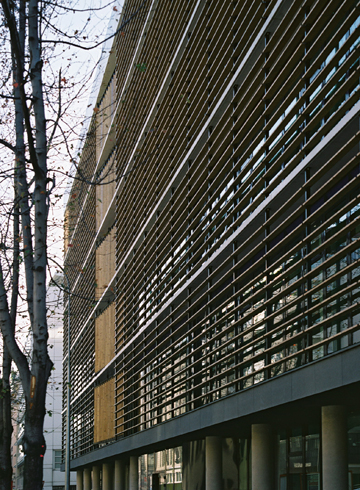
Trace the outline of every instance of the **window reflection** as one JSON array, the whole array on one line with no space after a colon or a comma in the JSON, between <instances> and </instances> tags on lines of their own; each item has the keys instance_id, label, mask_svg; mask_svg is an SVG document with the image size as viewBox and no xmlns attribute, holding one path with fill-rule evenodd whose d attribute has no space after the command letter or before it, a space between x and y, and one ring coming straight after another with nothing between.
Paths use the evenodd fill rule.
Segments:
<instances>
[{"instance_id":1,"label":"window reflection","mask_svg":"<svg viewBox=\"0 0 360 490\"><path fill-rule=\"evenodd\" d=\"M320 490L320 436L318 427L301 427L296 429L280 431L277 438L277 488L280 490Z\"/></svg>"}]
</instances>

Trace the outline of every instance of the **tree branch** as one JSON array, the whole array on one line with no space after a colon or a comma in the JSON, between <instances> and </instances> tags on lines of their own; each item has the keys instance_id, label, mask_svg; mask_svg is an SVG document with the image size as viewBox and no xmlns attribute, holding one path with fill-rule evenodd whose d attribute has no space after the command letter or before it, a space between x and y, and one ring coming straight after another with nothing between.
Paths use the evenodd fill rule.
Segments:
<instances>
[{"instance_id":1,"label":"tree branch","mask_svg":"<svg viewBox=\"0 0 360 490\"><path fill-rule=\"evenodd\" d=\"M0 260L0 328L5 342L10 355L15 362L19 370L20 375L23 384L24 390L28 390L30 385L30 371L26 357L19 348L16 342L12 326L12 321L9 310L6 291L3 277L3 272L1 258Z\"/></svg>"},{"instance_id":2,"label":"tree branch","mask_svg":"<svg viewBox=\"0 0 360 490\"><path fill-rule=\"evenodd\" d=\"M61 8L61 9L72 12L90 12L103 10L116 2L113 1L109 2L109 3L102 7L95 8L79 9L68 7L61 5L48 1L49 2L45 2L49 5L51 5L57 8Z\"/></svg>"},{"instance_id":3,"label":"tree branch","mask_svg":"<svg viewBox=\"0 0 360 490\"><path fill-rule=\"evenodd\" d=\"M53 139L57 128L59 126L59 122L61 117L61 110L62 106L61 97L61 67L59 71L58 92L58 109L56 119L54 122L54 125L52 129L52 132L48 140L48 145L47 143L48 150L50 147Z\"/></svg>"},{"instance_id":4,"label":"tree branch","mask_svg":"<svg viewBox=\"0 0 360 490\"><path fill-rule=\"evenodd\" d=\"M16 148L8 142L5 140L1 138L0 139L0 144L6 147L11 150L11 151L16 152Z\"/></svg>"},{"instance_id":5,"label":"tree branch","mask_svg":"<svg viewBox=\"0 0 360 490\"><path fill-rule=\"evenodd\" d=\"M30 158L35 174L41 175L41 170L38 164L35 146L30 119L29 110L26 101L26 96L24 87L23 68L23 64L24 54L21 49L21 43L17 29L16 20L7 0L0 0L9 30L11 39L11 46L16 62L16 74L17 78L16 83L18 87L24 114L24 118L28 141Z\"/></svg>"},{"instance_id":6,"label":"tree branch","mask_svg":"<svg viewBox=\"0 0 360 490\"><path fill-rule=\"evenodd\" d=\"M24 248L23 252L24 260L26 285L27 303L31 326L33 326L34 317L33 306L33 251L30 210L29 201L29 189L33 182L33 179L28 184L26 172L26 166L24 136L24 116L23 105L20 100L20 88L14 84L15 104L15 123L16 145L16 153L14 182L17 189L17 196L19 200L19 204L21 216L22 231ZM19 15L20 16L19 25L20 32L19 39L20 44L19 49L22 54L25 50L25 40L24 36L25 30L25 1L21 0ZM17 65L13 52L13 71L15 72ZM21 70L24 70L22 65ZM24 58L22 57L22 64Z\"/></svg>"},{"instance_id":7,"label":"tree branch","mask_svg":"<svg viewBox=\"0 0 360 490\"><path fill-rule=\"evenodd\" d=\"M72 46L80 49L88 51L96 48L100 46L109 40L113 38L126 27L126 25L130 23L131 21L139 12L144 6L148 0L144 0L144 1L140 6L128 19L124 21L121 25L114 33L103 40L99 42L92 46L87 47L82 45L76 44L69 41L49 40L42 40L43 44L44 43L65 44L66 45Z\"/></svg>"}]
</instances>

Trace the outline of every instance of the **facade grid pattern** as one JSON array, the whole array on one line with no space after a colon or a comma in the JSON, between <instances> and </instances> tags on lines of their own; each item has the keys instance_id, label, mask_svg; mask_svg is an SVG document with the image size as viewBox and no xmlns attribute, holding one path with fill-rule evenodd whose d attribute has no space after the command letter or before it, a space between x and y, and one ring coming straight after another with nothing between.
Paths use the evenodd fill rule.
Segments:
<instances>
[{"instance_id":1,"label":"facade grid pattern","mask_svg":"<svg viewBox=\"0 0 360 490\"><path fill-rule=\"evenodd\" d=\"M73 459L198 410L266 382L271 383L290 372L352 350L360 343L360 177L359 78L360 15L354 0L255 1L153 1L126 0L121 20L139 10L138 15L116 36L80 162L79 172L68 202L65 264L72 283L71 366L72 416L71 454ZM113 401L111 411L98 413L98 397ZM155 456L149 454L140 461L144 468L155 465ZM305 433L309 444L317 444L318 434ZM94 436L94 427L107 436L103 441ZM100 431L105 422L111 425L111 431Z\"/></svg>"}]
</instances>

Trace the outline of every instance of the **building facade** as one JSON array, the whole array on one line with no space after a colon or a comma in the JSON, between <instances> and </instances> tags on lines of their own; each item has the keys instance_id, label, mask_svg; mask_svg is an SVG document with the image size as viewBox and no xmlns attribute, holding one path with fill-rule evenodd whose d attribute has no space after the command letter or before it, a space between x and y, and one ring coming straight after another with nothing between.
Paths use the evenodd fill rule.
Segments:
<instances>
[{"instance_id":1,"label":"building facade","mask_svg":"<svg viewBox=\"0 0 360 490\"><path fill-rule=\"evenodd\" d=\"M359 72L360 12L357 2L346 0L261 1L179 0L127 0L104 73L66 207L65 268L71 283L71 468L77 471L77 489L186 490L344 490L360 488L360 319ZM68 345L64 346L64 376L66 377ZM63 419L66 423L66 401L64 397Z\"/></svg>"}]
</instances>

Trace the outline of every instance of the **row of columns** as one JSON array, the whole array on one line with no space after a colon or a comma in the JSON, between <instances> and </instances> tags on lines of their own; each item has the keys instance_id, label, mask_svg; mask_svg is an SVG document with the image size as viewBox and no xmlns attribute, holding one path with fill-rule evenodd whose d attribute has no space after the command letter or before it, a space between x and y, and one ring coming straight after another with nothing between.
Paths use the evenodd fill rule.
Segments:
<instances>
[{"instance_id":1,"label":"row of columns","mask_svg":"<svg viewBox=\"0 0 360 490\"><path fill-rule=\"evenodd\" d=\"M102 464L102 485L101 487L100 470L100 466L95 465L91 468L93 469L87 468L77 471L77 481L76 490L138 490L138 458L134 456L130 458L129 466L122 460L116 460L114 465L107 463ZM126 474L128 471L128 480L129 484L127 488L126 483Z\"/></svg>"},{"instance_id":2,"label":"row of columns","mask_svg":"<svg viewBox=\"0 0 360 490\"><path fill-rule=\"evenodd\" d=\"M347 421L345 409L340 406L327 406L322 408L322 470L323 490L348 490L347 434ZM251 438L252 490L274 490L275 485L274 470L275 466L274 451L275 447L272 426L267 424L252 424ZM102 466L102 490L138 490L138 457L130 457L130 462L127 469L124 461L116 460L114 467L106 462ZM221 490L223 482L222 469L222 445L221 438L211 436L205 438L205 490ZM92 471L88 468L77 473L77 490L100 490L100 466L94 466ZM128 486L126 486L126 475L128 471Z\"/></svg>"},{"instance_id":3,"label":"row of columns","mask_svg":"<svg viewBox=\"0 0 360 490\"><path fill-rule=\"evenodd\" d=\"M341 406L323 406L321 412L322 465L322 490L348 490L347 426L347 418L345 409ZM266 424L257 424L252 426L252 490L274 490L274 470L275 466L274 455L274 446L271 426Z\"/></svg>"},{"instance_id":4,"label":"row of columns","mask_svg":"<svg viewBox=\"0 0 360 490\"><path fill-rule=\"evenodd\" d=\"M348 490L347 430L347 421L346 412L342 406L324 406L321 415L322 425L321 429L322 445L322 470L323 490ZM274 490L274 471L275 465L273 431L271 425L267 424L252 424L251 444L252 454L251 460L252 464L252 490ZM221 439L217 437L207 437L205 452L205 490L218 490L222 488L222 468Z\"/></svg>"}]
</instances>

